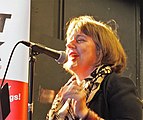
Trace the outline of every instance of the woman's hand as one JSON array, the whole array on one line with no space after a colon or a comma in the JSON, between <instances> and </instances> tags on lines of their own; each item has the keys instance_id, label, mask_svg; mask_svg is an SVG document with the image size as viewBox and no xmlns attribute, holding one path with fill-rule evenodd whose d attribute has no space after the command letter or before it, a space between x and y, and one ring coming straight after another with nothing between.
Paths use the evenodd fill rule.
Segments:
<instances>
[{"instance_id":1,"label":"woman's hand","mask_svg":"<svg viewBox=\"0 0 143 120\"><path fill-rule=\"evenodd\" d=\"M79 118L83 118L87 115L88 111L88 109L86 105L86 93L84 89L80 86L77 84L76 80L74 80L70 85L66 86L63 87L59 93L60 96L62 97L63 101L66 101L68 98L72 100L72 105L75 115L79 117Z\"/></svg>"}]
</instances>

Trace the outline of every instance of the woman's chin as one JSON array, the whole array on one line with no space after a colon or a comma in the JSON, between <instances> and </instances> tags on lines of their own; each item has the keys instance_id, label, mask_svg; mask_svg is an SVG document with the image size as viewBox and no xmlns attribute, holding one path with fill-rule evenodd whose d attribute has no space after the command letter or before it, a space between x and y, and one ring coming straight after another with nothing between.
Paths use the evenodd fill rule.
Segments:
<instances>
[{"instance_id":1,"label":"woman's chin","mask_svg":"<svg viewBox=\"0 0 143 120\"><path fill-rule=\"evenodd\" d=\"M78 66L77 61L70 61L69 65L68 65L70 70L73 70L77 68Z\"/></svg>"}]
</instances>

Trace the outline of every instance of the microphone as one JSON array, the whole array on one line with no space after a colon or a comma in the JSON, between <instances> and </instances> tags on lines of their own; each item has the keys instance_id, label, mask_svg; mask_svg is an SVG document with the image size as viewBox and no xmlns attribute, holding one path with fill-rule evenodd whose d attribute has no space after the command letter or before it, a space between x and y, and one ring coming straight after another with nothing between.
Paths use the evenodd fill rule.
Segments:
<instances>
[{"instance_id":1,"label":"microphone","mask_svg":"<svg viewBox=\"0 0 143 120\"><path fill-rule=\"evenodd\" d=\"M60 64L64 64L67 60L67 56L65 52L66 51L58 51L47 47L41 44L37 43L30 42L24 41L20 41L21 43L33 49L33 51L40 53L43 53L55 59L55 61L59 63Z\"/></svg>"}]
</instances>

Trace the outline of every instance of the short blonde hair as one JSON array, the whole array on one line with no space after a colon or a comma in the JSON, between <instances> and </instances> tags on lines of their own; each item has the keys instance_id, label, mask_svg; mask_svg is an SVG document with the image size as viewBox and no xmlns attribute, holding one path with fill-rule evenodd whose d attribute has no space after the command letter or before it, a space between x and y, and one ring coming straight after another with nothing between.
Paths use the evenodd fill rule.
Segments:
<instances>
[{"instance_id":1,"label":"short blonde hair","mask_svg":"<svg viewBox=\"0 0 143 120\"><path fill-rule=\"evenodd\" d=\"M96 55L101 54L99 55L100 60L100 64L111 65L113 71L117 73L119 73L123 72L123 71L126 66L126 54L121 44L117 35L112 28L108 25L102 22L98 21L97 21L91 16L78 16L80 17L76 17L70 20L67 24L66 38L69 39L68 37L70 37L73 32L81 31L83 33L88 36L92 37L92 38L95 42L98 54Z\"/></svg>"}]
</instances>

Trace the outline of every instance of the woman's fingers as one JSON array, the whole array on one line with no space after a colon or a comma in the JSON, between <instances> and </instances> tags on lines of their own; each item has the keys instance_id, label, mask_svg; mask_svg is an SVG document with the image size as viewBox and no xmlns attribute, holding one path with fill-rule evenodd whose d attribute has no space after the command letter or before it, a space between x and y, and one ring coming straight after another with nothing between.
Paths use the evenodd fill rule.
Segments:
<instances>
[{"instance_id":1,"label":"woman's fingers","mask_svg":"<svg viewBox=\"0 0 143 120\"><path fill-rule=\"evenodd\" d=\"M84 89L80 86L77 84L76 80L72 81L69 85L66 86L63 86L59 92L58 95L60 95L65 102L68 98L73 99L76 101L79 101L83 99L86 99L86 93Z\"/></svg>"},{"instance_id":2,"label":"woman's fingers","mask_svg":"<svg viewBox=\"0 0 143 120\"><path fill-rule=\"evenodd\" d=\"M75 87L74 85L74 87L65 93L64 92L63 99L65 100L69 98L74 99L76 101L85 100L86 98L86 92L80 87L75 86L77 87Z\"/></svg>"}]
</instances>

